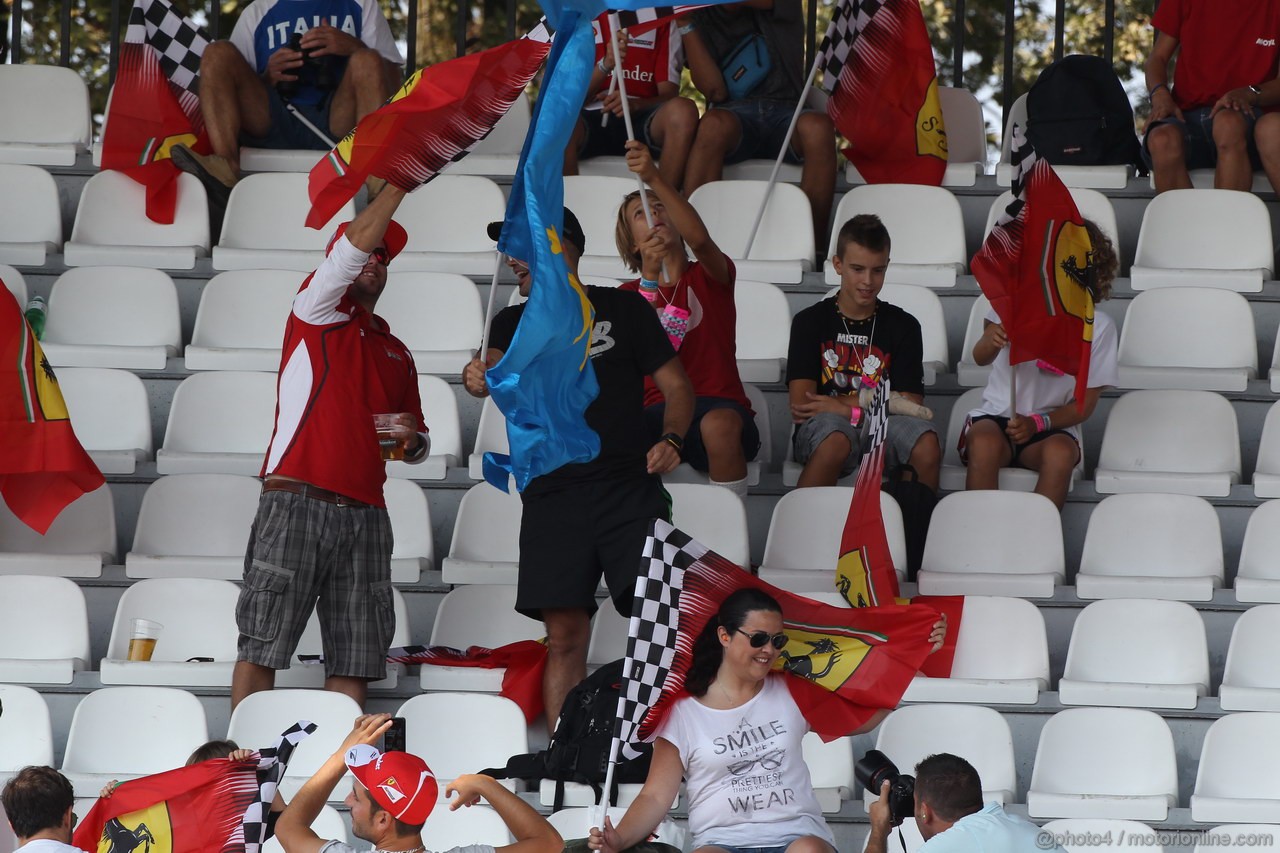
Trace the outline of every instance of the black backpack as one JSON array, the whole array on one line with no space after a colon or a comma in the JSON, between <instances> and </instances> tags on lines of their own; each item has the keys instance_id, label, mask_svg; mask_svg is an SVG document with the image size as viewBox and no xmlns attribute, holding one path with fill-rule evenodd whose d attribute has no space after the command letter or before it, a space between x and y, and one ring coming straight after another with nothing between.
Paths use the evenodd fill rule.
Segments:
<instances>
[{"instance_id":1,"label":"black backpack","mask_svg":"<svg viewBox=\"0 0 1280 853\"><path fill-rule=\"evenodd\" d=\"M553 811L562 808L565 782L587 784L594 790L596 803L600 804L617 717L617 710L624 661L620 659L602 666L572 689L564 702L555 731L547 749L536 753L513 756L504 768L485 769L480 773L499 779L553 780L557 781ZM615 770L609 802L616 805L619 783L644 783L648 773L652 749L647 743L641 747L643 755L631 760L620 760Z\"/></svg>"},{"instance_id":2,"label":"black backpack","mask_svg":"<svg viewBox=\"0 0 1280 853\"><path fill-rule=\"evenodd\" d=\"M933 490L919 481L917 471L910 464L901 464L889 474L881 489L893 497L901 508L907 552L907 578L914 581L920 568L931 517L938 499Z\"/></svg>"},{"instance_id":3,"label":"black backpack","mask_svg":"<svg viewBox=\"0 0 1280 853\"><path fill-rule=\"evenodd\" d=\"M1071 55L1053 63L1043 70L1027 94L1027 135L1038 155L1054 165L1131 165L1142 174L1146 173L1139 141L1135 133L1134 114L1126 93L1113 69L1103 58L1084 55Z\"/></svg>"}]
</instances>

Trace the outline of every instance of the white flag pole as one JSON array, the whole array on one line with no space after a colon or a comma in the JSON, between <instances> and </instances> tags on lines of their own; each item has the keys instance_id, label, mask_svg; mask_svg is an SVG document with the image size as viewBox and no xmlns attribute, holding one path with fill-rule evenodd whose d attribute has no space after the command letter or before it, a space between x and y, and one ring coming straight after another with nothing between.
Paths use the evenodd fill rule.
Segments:
<instances>
[{"instance_id":1,"label":"white flag pole","mask_svg":"<svg viewBox=\"0 0 1280 853\"><path fill-rule=\"evenodd\" d=\"M605 827L605 821L610 803L610 794L617 764L621 741L616 734L612 740L609 761L607 767L602 796L601 803L592 806L592 811L590 815L591 825L599 828L603 834Z\"/></svg>"},{"instance_id":2,"label":"white flag pole","mask_svg":"<svg viewBox=\"0 0 1280 853\"><path fill-rule=\"evenodd\" d=\"M482 339L478 356L483 364L487 365L487 353L491 322L493 318L496 301L496 295L498 288L498 280L505 255L499 251L496 255L495 269L492 276L482 333Z\"/></svg>"},{"instance_id":3,"label":"white flag pole","mask_svg":"<svg viewBox=\"0 0 1280 853\"><path fill-rule=\"evenodd\" d=\"M746 242L742 257L748 258L756 235L761 223L781 166L809 92L821 64L821 55L815 60L800 96L785 137L774 164L763 198ZM815 235L819 240L822 235Z\"/></svg>"},{"instance_id":4,"label":"white flag pole","mask_svg":"<svg viewBox=\"0 0 1280 853\"><path fill-rule=\"evenodd\" d=\"M610 82L606 95L610 95L614 92L617 85L618 71L618 67L615 65L614 73L610 77ZM601 124L602 128L607 127L611 114L608 110L601 108L602 115Z\"/></svg>"}]
</instances>

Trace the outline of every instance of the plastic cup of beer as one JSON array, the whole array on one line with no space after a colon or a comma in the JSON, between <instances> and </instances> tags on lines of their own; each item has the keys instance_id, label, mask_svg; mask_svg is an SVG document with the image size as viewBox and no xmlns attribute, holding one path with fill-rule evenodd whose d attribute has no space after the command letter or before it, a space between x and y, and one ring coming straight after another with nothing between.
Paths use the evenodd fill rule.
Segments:
<instances>
[{"instance_id":1,"label":"plastic cup of beer","mask_svg":"<svg viewBox=\"0 0 1280 853\"><path fill-rule=\"evenodd\" d=\"M132 635L129 643L127 660L132 661L150 661L159 636L164 626L160 623L148 619L136 618L132 620Z\"/></svg>"},{"instance_id":2,"label":"plastic cup of beer","mask_svg":"<svg viewBox=\"0 0 1280 853\"><path fill-rule=\"evenodd\" d=\"M380 452L382 460L403 460L405 451L405 440L394 437L393 430L395 423L393 414L375 414L373 418L378 438Z\"/></svg>"}]
</instances>

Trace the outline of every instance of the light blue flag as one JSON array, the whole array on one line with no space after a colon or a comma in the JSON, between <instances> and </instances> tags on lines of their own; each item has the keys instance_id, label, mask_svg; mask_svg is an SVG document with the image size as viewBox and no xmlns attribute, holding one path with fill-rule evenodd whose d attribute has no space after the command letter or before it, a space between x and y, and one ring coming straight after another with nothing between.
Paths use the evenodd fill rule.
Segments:
<instances>
[{"instance_id":1,"label":"light blue flag","mask_svg":"<svg viewBox=\"0 0 1280 853\"><path fill-rule=\"evenodd\" d=\"M600 453L599 436L585 423L585 409L598 396L598 383L588 357L594 312L578 279L567 270L559 236L563 226L563 154L584 101L594 59L592 17L547 1L543 7L556 32L532 123L513 183L498 249L529 264L533 287L517 330L502 359L486 372L492 398L506 417L511 456L485 453L484 478L505 491L510 473L515 475L517 489L523 491L531 480L569 463L590 461Z\"/></svg>"}]
</instances>

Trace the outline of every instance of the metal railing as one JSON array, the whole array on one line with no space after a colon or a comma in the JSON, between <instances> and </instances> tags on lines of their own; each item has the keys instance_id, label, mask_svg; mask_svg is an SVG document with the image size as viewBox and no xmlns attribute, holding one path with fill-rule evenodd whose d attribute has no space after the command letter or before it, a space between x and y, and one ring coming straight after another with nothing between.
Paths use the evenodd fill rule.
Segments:
<instances>
[{"instance_id":1,"label":"metal railing","mask_svg":"<svg viewBox=\"0 0 1280 853\"><path fill-rule=\"evenodd\" d=\"M1004 32L1002 90L998 93L1006 123L1012 99L1004 96L1014 88L1014 68L1016 0L1006 0L1004 11ZM962 81L964 68L966 0L953 0L951 59L952 81ZM130 0L111 0L110 12L109 77L114 81L120 39ZM26 3L22 0L11 0L7 50L9 63L22 62L22 11ZM417 39L420 12L419 0L404 0L408 3L406 40L409 73L416 69ZM71 65L72 0L60 0L60 65ZM1116 13L1116 0L1104 0L1103 56L1110 64L1114 57ZM468 50L468 28L474 9L460 2L455 23L455 51L460 56ZM1055 0L1054 59L1061 59L1065 51L1066 0ZM818 36L816 29L818 0L807 0L806 68L816 53ZM227 37L220 29L220 3L216 0L208 0L207 17L209 31L214 38ZM506 0L507 39L516 37L516 1ZM0 45L0 61L4 56L6 45ZM32 7L40 0L30 0Z\"/></svg>"}]
</instances>

